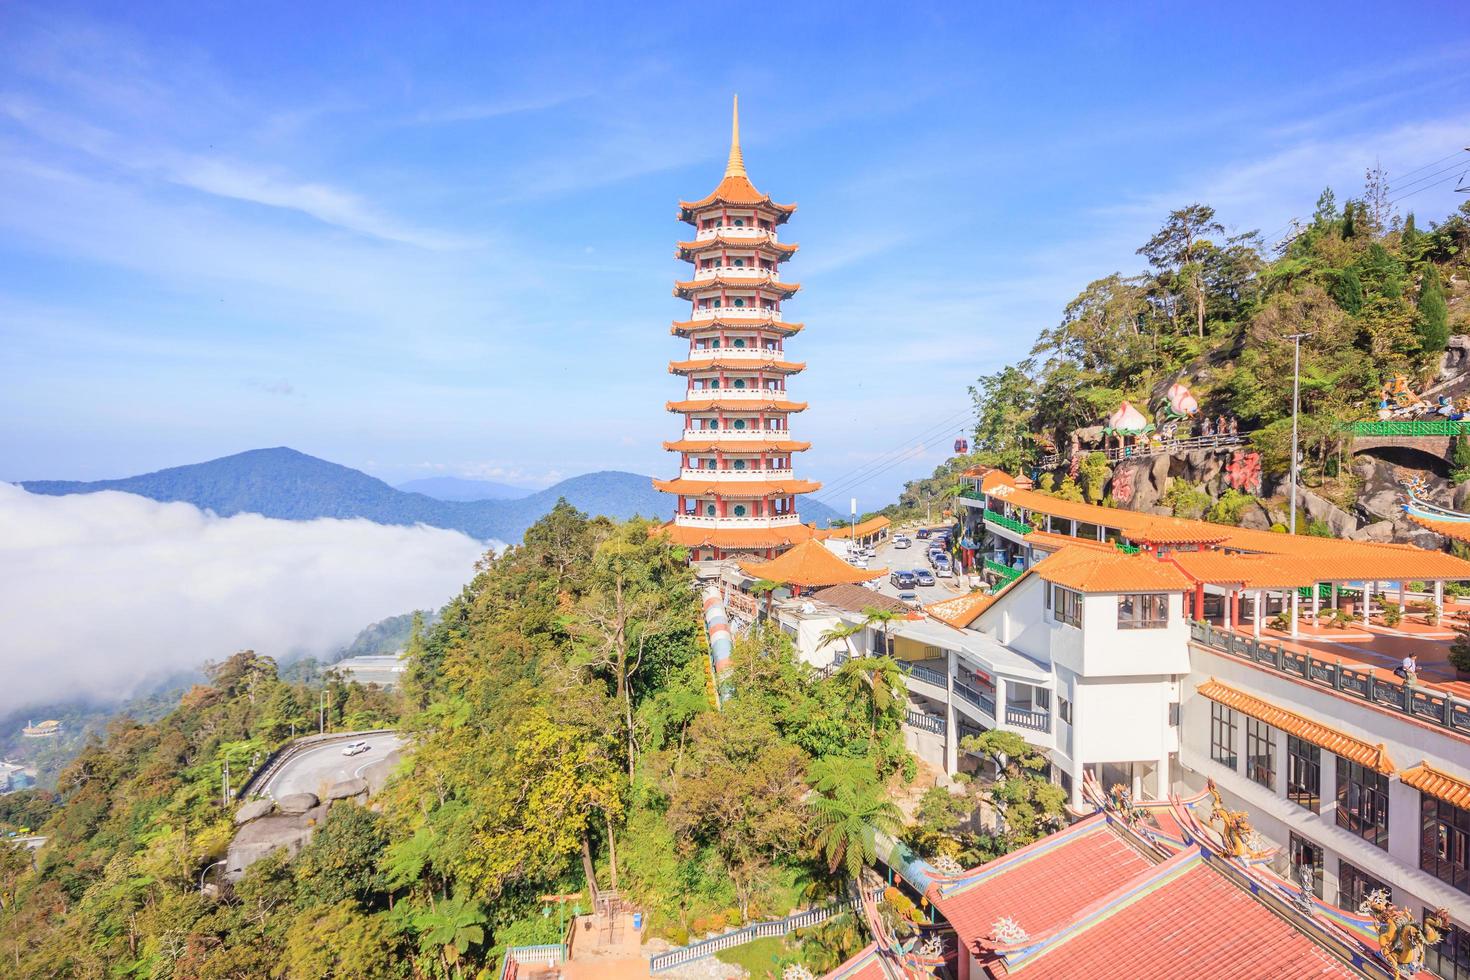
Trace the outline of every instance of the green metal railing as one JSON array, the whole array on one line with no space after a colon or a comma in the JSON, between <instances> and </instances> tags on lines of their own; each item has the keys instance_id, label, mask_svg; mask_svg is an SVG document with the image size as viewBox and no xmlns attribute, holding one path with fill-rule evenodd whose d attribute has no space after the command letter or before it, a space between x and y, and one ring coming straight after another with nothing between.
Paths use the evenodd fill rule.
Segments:
<instances>
[{"instance_id":1,"label":"green metal railing","mask_svg":"<svg viewBox=\"0 0 1470 980\"><path fill-rule=\"evenodd\" d=\"M987 558L983 561L985 570L994 573L1000 578L1003 585L1009 585L1021 576L1021 571Z\"/></svg>"},{"instance_id":2,"label":"green metal railing","mask_svg":"<svg viewBox=\"0 0 1470 980\"><path fill-rule=\"evenodd\" d=\"M1119 551L1125 554L1132 555L1140 553L1141 549L1139 546L1128 544L1118 539L1114 544Z\"/></svg>"},{"instance_id":3,"label":"green metal railing","mask_svg":"<svg viewBox=\"0 0 1470 980\"><path fill-rule=\"evenodd\" d=\"M1013 531L1022 535L1029 535L1035 529L1029 524L1012 518L993 510L987 509L984 513L984 521Z\"/></svg>"},{"instance_id":4,"label":"green metal railing","mask_svg":"<svg viewBox=\"0 0 1470 980\"><path fill-rule=\"evenodd\" d=\"M1470 435L1470 421L1458 421L1447 419L1425 419L1423 420L1383 420L1361 421L1348 423L1346 427L1354 436L1451 436Z\"/></svg>"}]
</instances>

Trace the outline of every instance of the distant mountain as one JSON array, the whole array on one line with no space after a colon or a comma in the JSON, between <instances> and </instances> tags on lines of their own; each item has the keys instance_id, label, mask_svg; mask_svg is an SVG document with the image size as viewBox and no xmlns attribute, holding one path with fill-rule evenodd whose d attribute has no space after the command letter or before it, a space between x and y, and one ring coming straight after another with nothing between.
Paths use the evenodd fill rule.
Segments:
<instances>
[{"instance_id":1,"label":"distant mountain","mask_svg":"<svg viewBox=\"0 0 1470 980\"><path fill-rule=\"evenodd\" d=\"M434 477L410 481L397 485L397 489L405 492L422 494L438 500L450 501L507 500L523 498L533 493L533 489L490 481L465 479L456 477Z\"/></svg>"},{"instance_id":2,"label":"distant mountain","mask_svg":"<svg viewBox=\"0 0 1470 980\"><path fill-rule=\"evenodd\" d=\"M27 481L20 484L31 493L58 495L116 490L163 501L184 501L224 516L250 512L288 520L361 518L387 525L425 525L461 531L479 540L520 541L526 529L564 497L581 511L622 520L638 515L657 518L672 514L673 500L652 488L649 477L620 471L603 471L570 478L541 491L513 500L448 501L400 490L362 472L282 447L249 451L206 462L170 468L133 477L99 481ZM801 501L803 518L824 525L837 512L813 500Z\"/></svg>"}]
</instances>

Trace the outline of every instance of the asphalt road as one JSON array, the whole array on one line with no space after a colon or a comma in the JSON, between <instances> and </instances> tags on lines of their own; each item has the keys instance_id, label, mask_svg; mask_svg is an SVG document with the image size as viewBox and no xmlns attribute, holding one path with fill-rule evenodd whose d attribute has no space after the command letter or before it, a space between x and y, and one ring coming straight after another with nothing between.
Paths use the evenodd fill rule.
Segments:
<instances>
[{"instance_id":1,"label":"asphalt road","mask_svg":"<svg viewBox=\"0 0 1470 980\"><path fill-rule=\"evenodd\" d=\"M894 549L891 536L877 547L877 558L868 562L871 568L886 568L890 571L925 569L934 572L927 559L928 541L914 538L911 532L907 532L912 540L912 547L905 549ZM936 577L934 586L918 586L914 590L918 595L920 603L925 605L962 594L961 578L957 577L947 579ZM892 585L889 576L879 579L879 591L886 595L896 596L900 590Z\"/></svg>"},{"instance_id":2,"label":"asphalt road","mask_svg":"<svg viewBox=\"0 0 1470 980\"><path fill-rule=\"evenodd\" d=\"M334 742L306 750L291 758L270 780L264 788L264 794L274 799L291 794L308 792L320 795L333 784L347 779L371 775L370 767L382 767L390 764L388 756L404 745L404 739L395 732L363 737L369 746L369 751L353 756L344 756L342 751L347 742Z\"/></svg>"}]
</instances>

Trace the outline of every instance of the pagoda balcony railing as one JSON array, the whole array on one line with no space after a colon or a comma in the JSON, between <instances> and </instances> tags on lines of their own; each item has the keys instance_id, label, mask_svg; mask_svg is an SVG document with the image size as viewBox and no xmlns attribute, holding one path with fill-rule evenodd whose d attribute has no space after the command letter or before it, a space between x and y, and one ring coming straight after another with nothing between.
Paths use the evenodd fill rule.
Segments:
<instances>
[{"instance_id":1,"label":"pagoda balcony railing","mask_svg":"<svg viewBox=\"0 0 1470 980\"><path fill-rule=\"evenodd\" d=\"M696 240L706 240L722 235L728 238L744 238L777 240L777 234L775 230L744 226L737 227L731 226L700 229L696 235Z\"/></svg>"},{"instance_id":2,"label":"pagoda balcony railing","mask_svg":"<svg viewBox=\"0 0 1470 980\"><path fill-rule=\"evenodd\" d=\"M740 399L744 398L759 399L783 398L787 393L782 389L776 389L752 387L742 388L723 387L719 388L687 388L687 398L696 399L717 396L722 399Z\"/></svg>"},{"instance_id":3,"label":"pagoda balcony railing","mask_svg":"<svg viewBox=\"0 0 1470 980\"><path fill-rule=\"evenodd\" d=\"M778 349L743 347L724 347L718 348L690 349L690 360L701 360L705 359L771 361L782 359L784 351Z\"/></svg>"},{"instance_id":4,"label":"pagoda balcony railing","mask_svg":"<svg viewBox=\"0 0 1470 980\"><path fill-rule=\"evenodd\" d=\"M743 516L710 517L702 515L682 514L675 517L675 523L680 526L703 528L761 529L791 527L801 523L799 514L790 514L760 517Z\"/></svg>"},{"instance_id":5,"label":"pagoda balcony railing","mask_svg":"<svg viewBox=\"0 0 1470 980\"><path fill-rule=\"evenodd\" d=\"M781 312L777 309L754 307L745 307L725 306L723 307L698 308L693 311L692 319L697 320L718 318L723 319L747 319L756 320L779 321Z\"/></svg>"},{"instance_id":6,"label":"pagoda balcony railing","mask_svg":"<svg viewBox=\"0 0 1470 980\"><path fill-rule=\"evenodd\" d=\"M682 479L703 479L713 477L720 481L734 482L792 478L794 470L790 468L750 469L752 468L738 469L682 468L680 472Z\"/></svg>"},{"instance_id":7,"label":"pagoda balcony railing","mask_svg":"<svg viewBox=\"0 0 1470 980\"><path fill-rule=\"evenodd\" d=\"M780 281L780 275L776 270L750 266L713 266L699 269L695 271L695 281L719 278L764 278L768 277L773 281Z\"/></svg>"},{"instance_id":8,"label":"pagoda balcony railing","mask_svg":"<svg viewBox=\"0 0 1470 980\"><path fill-rule=\"evenodd\" d=\"M789 429L774 430L749 427L742 429L683 429L683 438L687 440L702 440L737 443L754 439L769 440L767 439L787 440L791 438Z\"/></svg>"}]
</instances>

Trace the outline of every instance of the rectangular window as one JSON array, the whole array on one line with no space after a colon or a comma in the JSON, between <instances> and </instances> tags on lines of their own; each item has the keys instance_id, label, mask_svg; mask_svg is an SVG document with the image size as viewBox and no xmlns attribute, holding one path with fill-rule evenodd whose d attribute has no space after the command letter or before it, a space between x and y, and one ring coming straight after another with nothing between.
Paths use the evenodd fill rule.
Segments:
<instances>
[{"instance_id":1,"label":"rectangular window","mask_svg":"<svg viewBox=\"0 0 1470 980\"><path fill-rule=\"evenodd\" d=\"M1339 864L1339 880L1338 907L1350 911L1357 911L1364 899L1374 891L1381 890L1392 900L1392 889L1386 884L1363 872L1347 862L1342 860Z\"/></svg>"},{"instance_id":2,"label":"rectangular window","mask_svg":"<svg viewBox=\"0 0 1470 980\"><path fill-rule=\"evenodd\" d=\"M1247 774L1251 780L1269 789L1274 789L1274 781L1276 772L1274 754L1274 731L1270 726L1254 718L1246 718L1246 736Z\"/></svg>"},{"instance_id":3,"label":"rectangular window","mask_svg":"<svg viewBox=\"0 0 1470 980\"><path fill-rule=\"evenodd\" d=\"M1470 931L1452 923L1449 929L1445 931L1441 942L1426 949L1425 966L1429 971L1445 980L1470 980ZM1428 915L1433 911L1425 908L1424 914Z\"/></svg>"},{"instance_id":4,"label":"rectangular window","mask_svg":"<svg viewBox=\"0 0 1470 980\"><path fill-rule=\"evenodd\" d=\"M1081 629L1082 609L1082 594L1058 585L1052 585L1052 606L1054 618L1060 623Z\"/></svg>"},{"instance_id":5,"label":"rectangular window","mask_svg":"<svg viewBox=\"0 0 1470 980\"><path fill-rule=\"evenodd\" d=\"M1067 698L1058 696L1058 714L1062 721L1068 724L1072 724L1072 703Z\"/></svg>"},{"instance_id":6,"label":"rectangular window","mask_svg":"<svg viewBox=\"0 0 1470 980\"><path fill-rule=\"evenodd\" d=\"M1323 891L1323 851L1321 847L1291 832L1289 842L1289 856L1292 868L1293 879L1300 883L1305 869L1310 869L1314 894L1321 899Z\"/></svg>"},{"instance_id":7,"label":"rectangular window","mask_svg":"<svg viewBox=\"0 0 1470 980\"><path fill-rule=\"evenodd\" d=\"M1235 711L1217 702L1211 701L1211 757L1214 761L1234 770L1237 764L1237 757L1235 749L1236 715Z\"/></svg>"},{"instance_id":8,"label":"rectangular window","mask_svg":"<svg viewBox=\"0 0 1470 980\"><path fill-rule=\"evenodd\" d=\"M1288 734L1287 745L1288 754L1287 797L1302 807L1316 813L1320 813L1320 777L1321 755L1320 747Z\"/></svg>"},{"instance_id":9,"label":"rectangular window","mask_svg":"<svg viewBox=\"0 0 1470 980\"><path fill-rule=\"evenodd\" d=\"M1127 594L1118 596L1118 629L1158 629L1168 627L1169 596L1165 594Z\"/></svg>"},{"instance_id":10,"label":"rectangular window","mask_svg":"<svg viewBox=\"0 0 1470 980\"><path fill-rule=\"evenodd\" d=\"M1181 723L1181 706L1180 702L1170 702L1168 706L1168 726L1177 728Z\"/></svg>"},{"instance_id":11,"label":"rectangular window","mask_svg":"<svg viewBox=\"0 0 1470 980\"><path fill-rule=\"evenodd\" d=\"M1421 793L1421 868L1463 892L1470 892L1470 810L1460 808L1430 795Z\"/></svg>"},{"instance_id":12,"label":"rectangular window","mask_svg":"<svg viewBox=\"0 0 1470 980\"><path fill-rule=\"evenodd\" d=\"M1388 844L1388 781L1386 776L1372 769L1339 757L1337 761L1337 825L1386 850Z\"/></svg>"}]
</instances>

